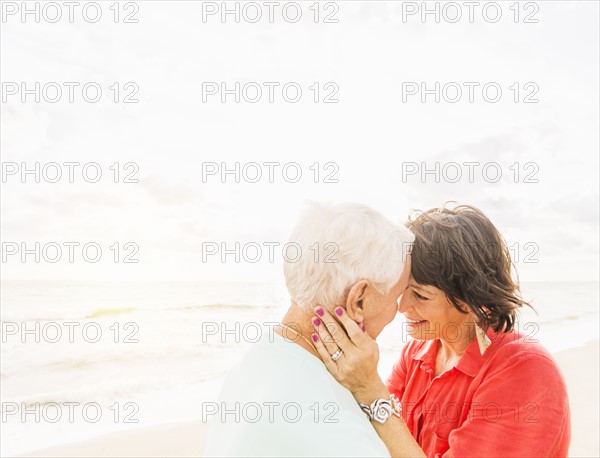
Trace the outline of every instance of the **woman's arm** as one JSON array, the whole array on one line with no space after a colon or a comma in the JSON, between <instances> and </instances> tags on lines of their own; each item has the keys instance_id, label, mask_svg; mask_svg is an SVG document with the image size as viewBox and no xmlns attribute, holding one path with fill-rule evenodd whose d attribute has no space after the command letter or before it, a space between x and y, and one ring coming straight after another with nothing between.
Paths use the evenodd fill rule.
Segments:
<instances>
[{"instance_id":1,"label":"woman's arm","mask_svg":"<svg viewBox=\"0 0 600 458\"><path fill-rule=\"evenodd\" d=\"M373 426L386 445L392 457L427 457L415 440L401 417L392 415L382 424L376 421L372 421ZM379 383L373 383L371 387L366 388L353 394L357 402L362 404L369 405L376 399L389 399L390 395L383 382L379 378Z\"/></svg>"},{"instance_id":2,"label":"woman's arm","mask_svg":"<svg viewBox=\"0 0 600 458\"><path fill-rule=\"evenodd\" d=\"M377 399L389 399L390 395L385 385L377 373L377 365L379 358L379 350L376 342L367 335L354 321L349 318L343 309L336 309L336 313L345 330L340 327L337 320L330 315L325 309L320 308L325 313L319 314L321 322L316 328L318 335L313 333L313 339L315 346L327 368L340 383L351 391L358 403L369 405ZM392 415L382 424L372 420L373 426L393 457L427 457L413 437L402 418ZM331 355L340 348L344 353L337 361L333 361Z\"/></svg>"}]
</instances>

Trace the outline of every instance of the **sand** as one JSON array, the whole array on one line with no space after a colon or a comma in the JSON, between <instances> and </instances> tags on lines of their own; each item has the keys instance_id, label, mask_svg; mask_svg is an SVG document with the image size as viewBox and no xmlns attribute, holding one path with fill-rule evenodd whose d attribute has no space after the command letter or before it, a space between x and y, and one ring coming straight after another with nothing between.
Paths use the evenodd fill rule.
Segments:
<instances>
[{"instance_id":1,"label":"sand","mask_svg":"<svg viewBox=\"0 0 600 458\"><path fill-rule=\"evenodd\" d=\"M139 457L201 457L202 445L207 426L200 421L189 423L142 429L125 433L116 433L81 442L51 448L23 455L27 457Z\"/></svg>"},{"instance_id":2,"label":"sand","mask_svg":"<svg viewBox=\"0 0 600 458\"><path fill-rule=\"evenodd\" d=\"M189 423L142 429L138 431L108 435L85 441L51 448L24 455L30 457L201 457L202 444L207 429L201 421ZM574 457L600 457L599 432L600 419L599 414L599 341L593 341L582 347L562 351L553 355L562 370L569 391L572 419L572 438L569 456Z\"/></svg>"},{"instance_id":3,"label":"sand","mask_svg":"<svg viewBox=\"0 0 600 458\"><path fill-rule=\"evenodd\" d=\"M571 411L572 437L569 455L573 457L600 457L599 431L600 419L599 394L600 390L599 381L599 341L590 342L584 347L562 351L553 355L562 370L568 388Z\"/></svg>"}]
</instances>

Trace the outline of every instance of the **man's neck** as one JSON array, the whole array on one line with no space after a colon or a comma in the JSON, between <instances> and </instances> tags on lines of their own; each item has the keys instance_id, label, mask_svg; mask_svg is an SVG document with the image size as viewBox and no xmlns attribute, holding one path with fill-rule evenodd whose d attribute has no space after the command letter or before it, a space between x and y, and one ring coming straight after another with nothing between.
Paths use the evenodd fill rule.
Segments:
<instances>
[{"instance_id":1,"label":"man's neck","mask_svg":"<svg viewBox=\"0 0 600 458\"><path fill-rule=\"evenodd\" d=\"M290 307L282 319L281 324L285 326L276 328L275 332L282 336L287 340L295 343L307 351L320 360L322 360L315 348L310 342L312 341L311 336L315 331L311 321L311 315L302 309L296 304L292 302Z\"/></svg>"}]
</instances>

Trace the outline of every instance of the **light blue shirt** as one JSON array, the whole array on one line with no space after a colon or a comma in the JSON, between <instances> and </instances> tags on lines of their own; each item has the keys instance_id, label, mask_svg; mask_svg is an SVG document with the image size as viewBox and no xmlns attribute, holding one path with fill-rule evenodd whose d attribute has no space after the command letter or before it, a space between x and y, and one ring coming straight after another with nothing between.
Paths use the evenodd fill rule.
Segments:
<instances>
[{"instance_id":1,"label":"light blue shirt","mask_svg":"<svg viewBox=\"0 0 600 458\"><path fill-rule=\"evenodd\" d=\"M336 381L320 360L295 343L289 341L273 332L254 345L226 379L218 402L204 410L212 412L204 456L209 457L291 457L310 456L329 457L390 457L389 452L349 391Z\"/></svg>"}]
</instances>

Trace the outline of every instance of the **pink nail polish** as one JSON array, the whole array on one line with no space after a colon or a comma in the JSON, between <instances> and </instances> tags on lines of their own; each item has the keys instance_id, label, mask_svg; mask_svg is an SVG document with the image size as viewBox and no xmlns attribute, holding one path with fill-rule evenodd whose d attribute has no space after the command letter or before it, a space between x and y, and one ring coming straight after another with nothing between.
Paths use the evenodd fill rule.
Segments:
<instances>
[{"instance_id":1,"label":"pink nail polish","mask_svg":"<svg viewBox=\"0 0 600 458\"><path fill-rule=\"evenodd\" d=\"M322 317L323 315L324 317L324 310L322 308L318 307L315 310L316 314Z\"/></svg>"},{"instance_id":2,"label":"pink nail polish","mask_svg":"<svg viewBox=\"0 0 600 458\"><path fill-rule=\"evenodd\" d=\"M339 307L335 309L335 313L339 316L342 316L343 314L343 309L340 307Z\"/></svg>"},{"instance_id":3,"label":"pink nail polish","mask_svg":"<svg viewBox=\"0 0 600 458\"><path fill-rule=\"evenodd\" d=\"M318 318L314 317L313 316L312 321L313 325L316 327L318 327L321 323L321 322Z\"/></svg>"},{"instance_id":4,"label":"pink nail polish","mask_svg":"<svg viewBox=\"0 0 600 458\"><path fill-rule=\"evenodd\" d=\"M361 325L361 328L364 333L366 331L366 327L364 323Z\"/></svg>"},{"instance_id":5,"label":"pink nail polish","mask_svg":"<svg viewBox=\"0 0 600 458\"><path fill-rule=\"evenodd\" d=\"M318 340L318 336L317 334L313 334L311 335L313 342L317 343L315 342L318 342L319 338Z\"/></svg>"}]
</instances>

